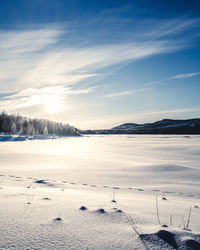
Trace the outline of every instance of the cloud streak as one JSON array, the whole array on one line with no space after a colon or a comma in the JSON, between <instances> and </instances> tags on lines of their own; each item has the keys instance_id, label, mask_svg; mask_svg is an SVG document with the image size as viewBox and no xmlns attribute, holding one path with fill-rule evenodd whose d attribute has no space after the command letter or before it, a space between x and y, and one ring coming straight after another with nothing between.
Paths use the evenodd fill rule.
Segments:
<instances>
[{"instance_id":1,"label":"cloud streak","mask_svg":"<svg viewBox=\"0 0 200 250\"><path fill-rule=\"evenodd\" d=\"M191 73L179 74L173 77L173 79L180 79L193 77L199 75L199 72L193 72L195 73Z\"/></svg>"},{"instance_id":2,"label":"cloud streak","mask_svg":"<svg viewBox=\"0 0 200 250\"><path fill-rule=\"evenodd\" d=\"M167 78L155 81L150 82L143 84L140 85L145 86L149 86L149 88L141 88L125 91L116 92L105 95L103 96L106 98L110 98L121 97L138 93L143 92L145 92L151 90L150 86L158 85L162 83L174 80L179 79L191 78L196 76L200 74L200 72L196 72L192 73L188 73L180 74Z\"/></svg>"},{"instance_id":3,"label":"cloud streak","mask_svg":"<svg viewBox=\"0 0 200 250\"><path fill-rule=\"evenodd\" d=\"M71 35L70 31L58 26L50 28L15 30L0 31L0 93L8 93L16 92L16 94L9 95L1 99L0 104L0 108L12 111L24 107L29 107L41 103L45 94L50 96L49 90L63 98L72 94L81 94L90 93L95 90L95 86L86 89L72 90L71 86L75 85L87 80L88 82L98 78L112 67L117 64L121 65L151 56L166 53L170 53L187 47L191 45L188 41L173 36L175 32L183 32L194 27L199 21L199 19L177 19L155 22L159 28L157 31L153 25L146 33L140 24L136 33L125 40L123 36L115 42L109 43L109 41L100 44L79 44L74 38L74 43L69 44L68 39ZM145 90L133 90L116 93L111 93L104 97L118 97L132 94ZM185 74L175 76L176 79L181 78L187 78L197 75L197 73Z\"/></svg>"},{"instance_id":4,"label":"cloud streak","mask_svg":"<svg viewBox=\"0 0 200 250\"><path fill-rule=\"evenodd\" d=\"M15 110L33 106L38 105L45 105L46 100L52 100L52 103L55 99L58 102L64 102L66 98L66 96L74 95L87 94L92 92L96 87L96 86L91 87L87 88L81 89L76 90L69 87L57 86L55 87L48 87L36 89L34 88L30 88L20 91L20 92L3 97L0 101L0 107L6 107L6 111L15 111Z\"/></svg>"},{"instance_id":5,"label":"cloud streak","mask_svg":"<svg viewBox=\"0 0 200 250\"><path fill-rule=\"evenodd\" d=\"M148 88L144 88L142 89L137 89L126 91L117 92L108 94L103 97L107 98L111 98L120 97L124 96L131 95L138 93L145 92L149 90Z\"/></svg>"},{"instance_id":6,"label":"cloud streak","mask_svg":"<svg viewBox=\"0 0 200 250\"><path fill-rule=\"evenodd\" d=\"M29 87L36 87L58 85L69 85L74 84L88 78L97 76L99 70L124 62L137 60L152 55L174 51L178 48L178 44L174 43L169 44L163 41L161 42L150 42L136 43L104 45L95 47L73 48L52 48L51 42L55 40L51 37L46 46L50 45L50 49L45 49L41 51L44 41L38 42L35 46L30 49L12 48L9 47L0 49L0 80L3 84L0 85L0 92L16 91ZM30 35L34 37L35 30ZM24 40L24 33L20 35ZM52 34L52 31L43 31L46 32Z\"/></svg>"},{"instance_id":7,"label":"cloud streak","mask_svg":"<svg viewBox=\"0 0 200 250\"><path fill-rule=\"evenodd\" d=\"M172 76L167 78L154 81L148 82L141 85L143 86L150 86L162 84L165 82L171 81L173 80L182 79L191 78L196 76L200 74L200 72L196 72L192 73L186 73L178 74L174 76Z\"/></svg>"}]
</instances>

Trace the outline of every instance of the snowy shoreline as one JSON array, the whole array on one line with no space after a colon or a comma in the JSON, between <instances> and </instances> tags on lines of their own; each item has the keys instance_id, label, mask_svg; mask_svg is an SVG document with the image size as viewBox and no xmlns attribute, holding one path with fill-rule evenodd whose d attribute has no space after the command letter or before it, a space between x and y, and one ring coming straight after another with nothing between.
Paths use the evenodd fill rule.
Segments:
<instances>
[{"instance_id":1,"label":"snowy shoreline","mask_svg":"<svg viewBox=\"0 0 200 250\"><path fill-rule=\"evenodd\" d=\"M0 133L0 142L11 141L25 141L36 140L40 140L57 139L73 137L78 137L82 135L71 135L67 136L53 135L54 134L50 135L20 135L14 134L14 135L2 133Z\"/></svg>"}]
</instances>

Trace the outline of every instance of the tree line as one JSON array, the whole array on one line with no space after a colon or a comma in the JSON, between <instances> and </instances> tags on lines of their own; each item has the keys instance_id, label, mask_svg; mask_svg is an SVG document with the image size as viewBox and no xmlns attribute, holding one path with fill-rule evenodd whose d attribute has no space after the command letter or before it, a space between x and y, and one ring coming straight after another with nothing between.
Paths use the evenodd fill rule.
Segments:
<instances>
[{"instance_id":1,"label":"tree line","mask_svg":"<svg viewBox=\"0 0 200 250\"><path fill-rule=\"evenodd\" d=\"M46 135L50 134L61 135L65 136L66 135L79 135L79 133L78 129L68 124L64 124L47 120L48 119L32 119L25 117L22 116L18 114L16 115L11 115L7 114L3 111L0 115L0 132L4 133L15 134L36 135Z\"/></svg>"}]
</instances>

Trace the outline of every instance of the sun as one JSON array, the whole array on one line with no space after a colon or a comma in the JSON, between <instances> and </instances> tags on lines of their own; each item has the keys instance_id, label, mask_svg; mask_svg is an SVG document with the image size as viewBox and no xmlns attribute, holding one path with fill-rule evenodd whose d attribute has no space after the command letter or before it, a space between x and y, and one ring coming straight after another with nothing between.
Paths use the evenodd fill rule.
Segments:
<instances>
[{"instance_id":1,"label":"sun","mask_svg":"<svg viewBox=\"0 0 200 250\"><path fill-rule=\"evenodd\" d=\"M44 99L44 105L47 112L52 114L54 113L58 113L61 109L61 102L59 96L55 95L48 95L50 96L46 96Z\"/></svg>"}]
</instances>

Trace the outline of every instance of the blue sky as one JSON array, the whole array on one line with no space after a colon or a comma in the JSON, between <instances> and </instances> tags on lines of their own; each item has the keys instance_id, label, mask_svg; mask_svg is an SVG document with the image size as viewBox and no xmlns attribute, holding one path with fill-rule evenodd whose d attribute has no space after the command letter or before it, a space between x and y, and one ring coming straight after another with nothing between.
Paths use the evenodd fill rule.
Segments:
<instances>
[{"instance_id":1,"label":"blue sky","mask_svg":"<svg viewBox=\"0 0 200 250\"><path fill-rule=\"evenodd\" d=\"M121 123L130 122L138 123L149 122L165 118L182 119L200 117L200 2L192 0L188 1L162 1L156 0L124 1L37 0L0 0L0 111L5 111L9 113L18 113L31 117L46 118L69 123L83 129L92 128L109 128Z\"/></svg>"}]
</instances>

